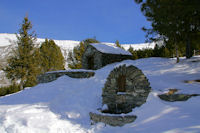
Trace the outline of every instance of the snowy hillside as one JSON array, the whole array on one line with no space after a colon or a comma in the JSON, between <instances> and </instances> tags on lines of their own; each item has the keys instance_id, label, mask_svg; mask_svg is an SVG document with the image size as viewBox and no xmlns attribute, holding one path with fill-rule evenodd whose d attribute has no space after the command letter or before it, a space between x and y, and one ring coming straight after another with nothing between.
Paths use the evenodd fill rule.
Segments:
<instances>
[{"instance_id":1,"label":"snowy hillside","mask_svg":"<svg viewBox=\"0 0 200 133\"><path fill-rule=\"evenodd\" d=\"M199 113L200 107L200 96L190 98L189 100L180 102L167 102L159 99L158 94L161 94L167 91L171 88L175 88L179 90L179 93L190 94L200 94L200 83L193 83L189 84L182 81L187 80L192 80L199 79L200 71L200 55L199 57L195 57L189 60L181 59L180 63L176 64L176 59L152 58L141 59L133 61L129 60L108 65L101 69L95 71L95 76L88 79L75 79L67 76L63 76L52 82L40 84L34 87L30 88L18 93L0 98L0 133L200 133L200 117ZM97 109L101 107L102 102L101 101L102 88L110 71L114 68L123 64L130 65L134 65L142 70L149 80L152 90L148 97L147 102L140 107L135 108L130 114L138 116L135 122L119 127L113 127L100 123L91 126L89 112L97 112Z\"/></svg>"},{"instance_id":2,"label":"snowy hillside","mask_svg":"<svg viewBox=\"0 0 200 133\"><path fill-rule=\"evenodd\" d=\"M0 67L0 71L2 66L3 67L6 65L7 61L8 58L12 50L13 49L14 49L16 45L16 41L17 39L15 34L1 33L0 34L0 63L1 61ZM69 51L72 51L75 46L79 45L80 41L66 40L54 40L56 44L60 47L63 55L65 59L65 69L68 69L68 64L67 59ZM143 44L129 44L121 45L127 50L130 46L130 45L135 49L149 48L153 48L155 44L154 43L148 44L149 43L145 43ZM0 73L0 86L6 86L10 84L8 80L4 77L5 75L2 70ZM39 44L40 44L46 40L38 37L37 42ZM110 43L106 42L105 44L110 45L114 45L114 43ZM1 79L5 79L6 80L1 80Z\"/></svg>"},{"instance_id":3,"label":"snowy hillside","mask_svg":"<svg viewBox=\"0 0 200 133\"><path fill-rule=\"evenodd\" d=\"M0 56L0 60L2 60L2 62L5 62L6 57L8 57L10 51L15 47L16 43L15 44L16 39L16 35L14 34L0 33L0 50L1 54ZM66 40L54 40L56 44L60 47L66 61L68 53L70 51L76 46L80 43L80 41ZM136 50L144 48L153 48L155 44L153 43L145 43L141 44L122 44L122 45L126 50L131 46ZM37 41L38 44L41 44L46 39L38 38ZM114 45L114 43L105 43L109 45ZM67 67L67 61L66 63L66 69Z\"/></svg>"},{"instance_id":4,"label":"snowy hillside","mask_svg":"<svg viewBox=\"0 0 200 133\"><path fill-rule=\"evenodd\" d=\"M16 45L16 43L15 43L17 39L15 34L13 34L1 33L0 36L0 50L1 54L0 56L0 60L4 60L2 61L5 62L5 57L9 57L8 56L10 52ZM68 52L72 50L73 48L79 44L79 41L65 40L54 40L56 44L60 47L62 52L65 59L66 61L67 59ZM38 38L37 41L38 44L40 44L46 40L44 39ZM66 66L67 68L67 64L66 62Z\"/></svg>"}]
</instances>

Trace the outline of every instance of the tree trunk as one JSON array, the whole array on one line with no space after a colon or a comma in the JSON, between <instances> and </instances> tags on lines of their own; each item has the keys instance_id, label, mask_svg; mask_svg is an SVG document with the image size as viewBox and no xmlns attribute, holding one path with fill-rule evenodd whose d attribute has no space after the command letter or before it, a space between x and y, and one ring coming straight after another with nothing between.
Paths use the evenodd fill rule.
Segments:
<instances>
[{"instance_id":1,"label":"tree trunk","mask_svg":"<svg viewBox=\"0 0 200 133\"><path fill-rule=\"evenodd\" d=\"M191 45L190 47L191 43L189 38L187 38L186 45L186 57L187 59L191 57L192 57L191 50Z\"/></svg>"},{"instance_id":2,"label":"tree trunk","mask_svg":"<svg viewBox=\"0 0 200 133\"><path fill-rule=\"evenodd\" d=\"M176 47L176 55L177 59L176 63L179 63L180 59L179 61L179 54L177 44Z\"/></svg>"},{"instance_id":3,"label":"tree trunk","mask_svg":"<svg viewBox=\"0 0 200 133\"><path fill-rule=\"evenodd\" d=\"M21 78L20 85L20 90L21 90L25 89L23 87L23 80Z\"/></svg>"}]
</instances>

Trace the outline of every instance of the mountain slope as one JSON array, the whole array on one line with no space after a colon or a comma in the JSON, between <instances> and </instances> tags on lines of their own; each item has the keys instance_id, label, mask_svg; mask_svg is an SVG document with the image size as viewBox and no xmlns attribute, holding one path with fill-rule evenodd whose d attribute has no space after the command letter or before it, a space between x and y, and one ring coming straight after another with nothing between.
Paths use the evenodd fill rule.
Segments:
<instances>
[{"instance_id":1,"label":"mountain slope","mask_svg":"<svg viewBox=\"0 0 200 133\"><path fill-rule=\"evenodd\" d=\"M5 78L5 75L1 69L6 66L7 60L10 55L12 51L16 46L16 41L17 39L15 34L1 33L0 34L0 63L1 61L0 68L0 86L6 86L10 84L8 79ZM68 69L68 64L67 59L69 51L72 51L75 46L79 45L80 41L66 40L54 40L57 45L61 48L61 51L64 57L65 61L65 69ZM141 44L122 44L122 45L127 51L130 46L131 46L136 50L146 48L154 48L155 44L156 43L143 43ZM36 43L39 44L40 44L45 41L45 39L39 38L38 38ZM116 45L113 43L106 43L108 42L104 43L110 45Z\"/></svg>"},{"instance_id":2,"label":"mountain slope","mask_svg":"<svg viewBox=\"0 0 200 133\"><path fill-rule=\"evenodd\" d=\"M187 80L191 80L198 79L200 74L200 57L195 57L189 60L182 59L178 65L175 59L153 58L148 58L136 60L129 60L118 63L111 64L106 66L101 69L95 71L95 76L88 79L75 79L67 76L63 76L52 82L40 84L34 87L25 90L18 93L3 97L0 98L0 133L33 133L37 132L44 133L95 133L124 133L122 132L130 133L134 132L139 133L196 133L200 132L200 128L199 121L200 117L199 113L200 107L200 96L193 97L184 102L166 102L159 99L157 95L163 93L171 88L178 88L180 93L194 94L195 93L199 94L200 83L187 84L182 81ZM97 112L97 108L101 108L102 104L101 100L102 88L110 71L111 71L116 67L123 64L133 65L141 69L149 80L152 90L148 97L147 102L140 107L133 109L133 112L129 113L138 116L135 122L128 124L122 127L113 127L100 123L93 125L90 124L89 112Z\"/></svg>"},{"instance_id":3,"label":"mountain slope","mask_svg":"<svg viewBox=\"0 0 200 133\"><path fill-rule=\"evenodd\" d=\"M16 35L14 34L1 33L0 36L0 50L1 54L0 57L0 61L5 63L7 59L8 56L9 58L9 55L13 48L15 48L16 44L16 39L17 41ZM67 56L69 51L70 51L81 42L77 41L67 40L54 40L56 44L60 47L63 55L65 59L66 60L67 60ZM46 40L44 39L38 38L36 43L40 44ZM67 68L67 63L65 64L66 68Z\"/></svg>"},{"instance_id":4,"label":"mountain slope","mask_svg":"<svg viewBox=\"0 0 200 133\"><path fill-rule=\"evenodd\" d=\"M14 47L16 46L16 42L14 42L18 39L16 39L16 35L14 34L0 33L0 53L1 51L0 60L2 62L4 62L4 65L8 56L9 58L9 54ZM66 40L54 40L56 44L60 47L62 52L65 59L66 60L67 60L67 56L69 52L70 51L76 46L80 43L80 41ZM144 48L154 48L155 43L144 43L142 44L122 44L122 45L126 50L131 46L136 50ZM38 44L41 44L46 39L38 38L37 41ZM114 43L105 43L108 44L114 45ZM67 70L67 61L65 66L66 68Z\"/></svg>"}]
</instances>

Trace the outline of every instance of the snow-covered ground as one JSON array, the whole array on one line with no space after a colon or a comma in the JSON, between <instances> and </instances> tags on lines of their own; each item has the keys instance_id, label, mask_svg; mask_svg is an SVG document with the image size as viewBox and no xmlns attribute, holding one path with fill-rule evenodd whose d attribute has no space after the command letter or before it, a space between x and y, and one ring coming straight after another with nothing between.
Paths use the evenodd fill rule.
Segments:
<instances>
[{"instance_id":1,"label":"snow-covered ground","mask_svg":"<svg viewBox=\"0 0 200 133\"><path fill-rule=\"evenodd\" d=\"M192 93L200 94L200 83L196 83L188 84L183 82L183 80L191 80L200 79L200 56L198 57L194 57L190 60L181 59L180 63L176 64L176 59L154 58L150 58L135 60L136 61L128 60L108 65L101 69L95 71L95 76L88 79L75 79L67 76L63 76L52 82L40 84L36 86L12 95L6 96L0 98L0 133L200 133L200 117L199 113L200 107L200 96L190 98L190 99L184 102L168 102L160 100L157 95L165 92L170 88L175 88L180 89L180 93L194 94ZM114 68L123 64L130 65L134 65L141 69L148 78L152 88L152 90L148 97L147 102L140 107L134 109L130 114L138 116L135 122L125 125L122 127L113 127L100 123L93 125L90 124L89 112L97 112L97 109L101 107L101 100L102 88L110 71ZM195 62L190 62L193 60L199 60Z\"/></svg>"}]
</instances>

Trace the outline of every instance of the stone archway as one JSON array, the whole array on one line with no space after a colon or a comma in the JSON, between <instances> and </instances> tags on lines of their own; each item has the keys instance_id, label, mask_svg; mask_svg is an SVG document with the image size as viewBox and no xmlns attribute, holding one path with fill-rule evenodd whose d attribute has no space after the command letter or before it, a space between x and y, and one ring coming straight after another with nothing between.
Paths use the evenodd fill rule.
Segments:
<instances>
[{"instance_id":1,"label":"stone archway","mask_svg":"<svg viewBox=\"0 0 200 133\"><path fill-rule=\"evenodd\" d=\"M123 113L127 113L131 112L134 107L140 106L145 103L149 93L151 89L150 84L145 76L142 72L141 70L134 66L128 66L124 65L118 67L111 71L104 86L102 95L103 99L103 104L106 104L108 108L107 110L103 110L102 112L107 113L113 113L118 114Z\"/></svg>"}]
</instances>

